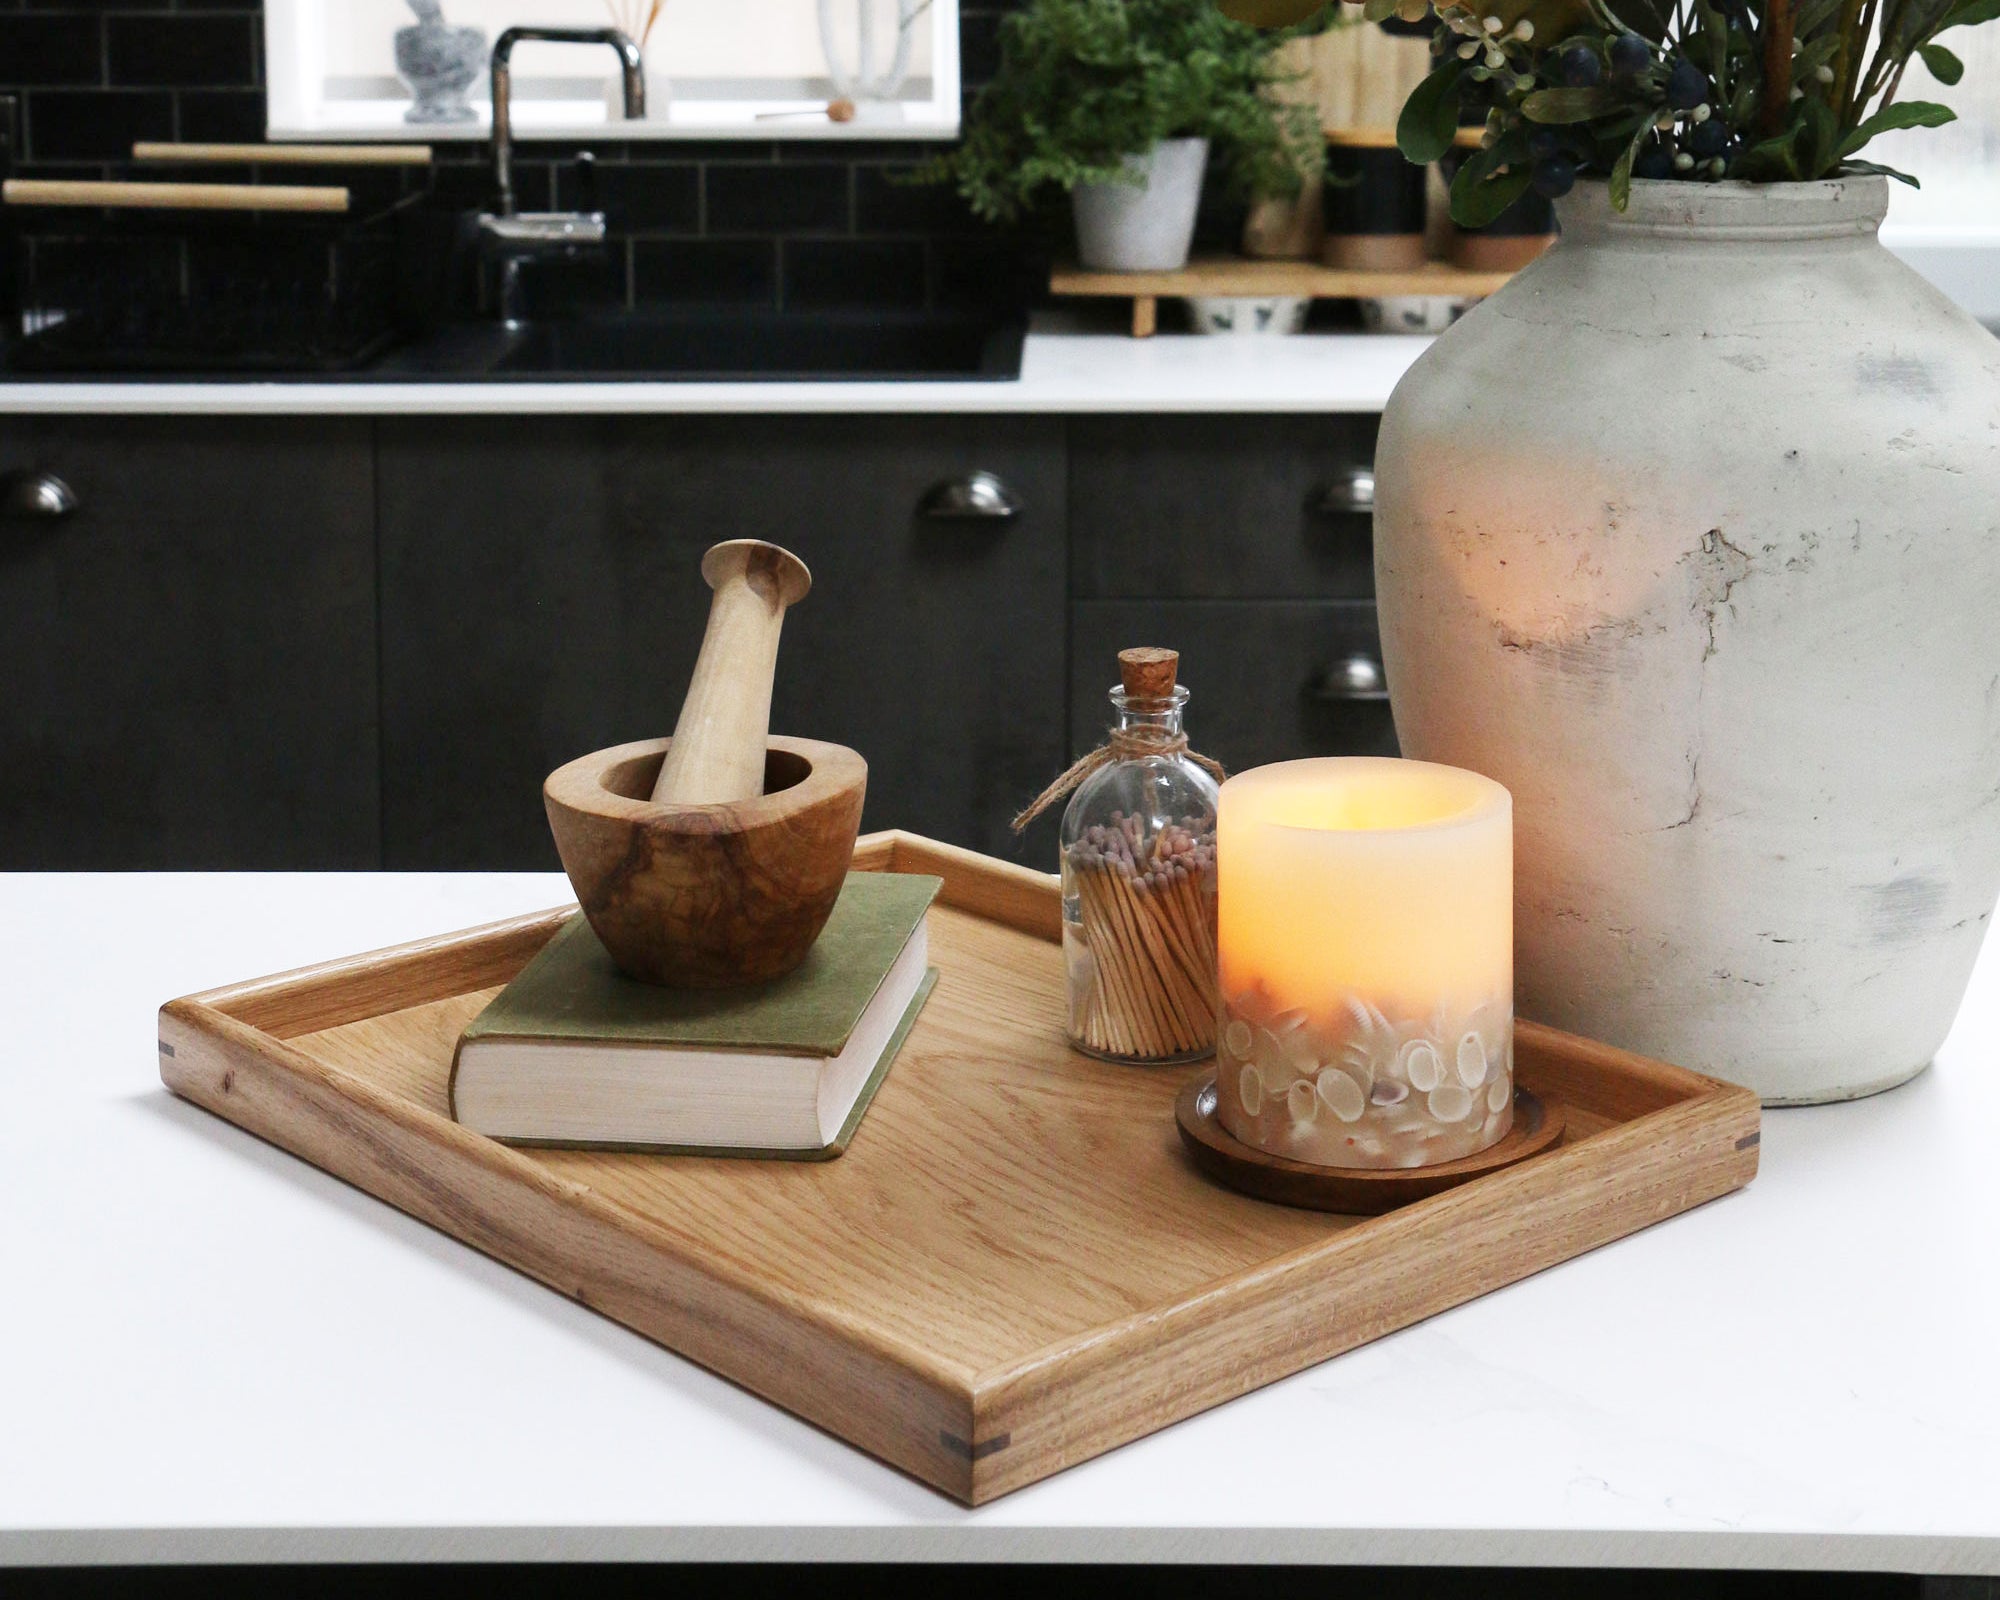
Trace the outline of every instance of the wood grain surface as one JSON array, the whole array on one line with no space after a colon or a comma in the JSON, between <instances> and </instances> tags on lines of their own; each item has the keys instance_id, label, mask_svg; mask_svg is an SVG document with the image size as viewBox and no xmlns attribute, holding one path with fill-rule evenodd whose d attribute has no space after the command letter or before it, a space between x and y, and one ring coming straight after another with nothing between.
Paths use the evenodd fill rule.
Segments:
<instances>
[{"instance_id":1,"label":"wood grain surface","mask_svg":"<svg viewBox=\"0 0 2000 1600\"><path fill-rule=\"evenodd\" d=\"M445 1079L456 1033L569 912L556 911L172 1002L161 1010L161 1076L179 1093L758 1393L967 1503L978 1503L1747 1183L1756 1170L1757 1102L1748 1092L1524 1023L1516 1041L1519 1080L1567 1108L1560 1148L1447 1193L1368 1220L1277 1208L1226 1190L1199 1174L1180 1147L1171 1106L1190 1069L1139 1069L1094 1061L1065 1047L1057 880L903 835L875 835L856 849L859 868L938 872L946 883L930 927L941 982L846 1156L822 1167L590 1152L510 1150L451 1123L444 1110Z\"/></svg>"},{"instance_id":2,"label":"wood grain surface","mask_svg":"<svg viewBox=\"0 0 2000 1600\"><path fill-rule=\"evenodd\" d=\"M0 184L0 202L13 206L222 210L284 212L347 212L351 198L347 187L28 179L11 178Z\"/></svg>"},{"instance_id":3,"label":"wood grain surface","mask_svg":"<svg viewBox=\"0 0 2000 1600\"><path fill-rule=\"evenodd\" d=\"M430 146L421 144L295 144L137 141L132 147L133 161L179 164L214 164L386 166L428 166L434 157Z\"/></svg>"},{"instance_id":4,"label":"wood grain surface","mask_svg":"<svg viewBox=\"0 0 2000 1600\"><path fill-rule=\"evenodd\" d=\"M637 980L678 988L723 989L770 981L800 966L827 921L849 869L865 800L868 766L856 752L842 745L758 734L764 769L758 792L733 801L679 805L650 798L674 742L663 738L615 746L568 762L545 779L544 800L557 851L591 925L620 969Z\"/></svg>"}]
</instances>

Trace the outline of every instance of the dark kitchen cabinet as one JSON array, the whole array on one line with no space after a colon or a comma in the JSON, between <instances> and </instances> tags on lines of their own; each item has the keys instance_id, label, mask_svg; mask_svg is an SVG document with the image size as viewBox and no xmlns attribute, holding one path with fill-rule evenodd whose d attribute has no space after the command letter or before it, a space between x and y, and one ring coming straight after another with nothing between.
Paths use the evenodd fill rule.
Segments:
<instances>
[{"instance_id":1,"label":"dark kitchen cabinet","mask_svg":"<svg viewBox=\"0 0 2000 1600\"><path fill-rule=\"evenodd\" d=\"M1395 755L1398 749L1381 675L1379 638L1373 601L1223 601L1143 600L1078 602L1072 618L1072 742L1079 752L1099 742L1109 713L1104 693L1116 679L1115 653L1126 644L1163 643L1181 651L1181 679L1191 692L1185 718L1192 746L1235 770L1274 761L1321 755Z\"/></svg>"},{"instance_id":2,"label":"dark kitchen cabinet","mask_svg":"<svg viewBox=\"0 0 2000 1600\"><path fill-rule=\"evenodd\" d=\"M1379 418L1369 415L1248 415L1079 416L1070 423L1072 592L1078 600L1130 598L1364 598L1372 594L1372 456Z\"/></svg>"},{"instance_id":3,"label":"dark kitchen cabinet","mask_svg":"<svg viewBox=\"0 0 2000 1600\"><path fill-rule=\"evenodd\" d=\"M0 417L0 755L0 866L11 869L371 867L379 861L372 428L365 420L264 418ZM74 511L58 517L60 484L74 497Z\"/></svg>"},{"instance_id":4,"label":"dark kitchen cabinet","mask_svg":"<svg viewBox=\"0 0 2000 1600\"><path fill-rule=\"evenodd\" d=\"M702 551L721 538L766 537L799 552L814 572L814 592L786 617L772 727L855 746L871 765L866 827L902 826L984 850L1012 852L1006 818L1061 765L1065 732L1065 469L1060 419L929 417L704 417L384 419L379 425L385 864L396 869L554 866L540 798L541 779L558 764L603 745L669 733L700 642L709 596L695 575ZM980 470L997 475L1019 506L1013 517L925 514L926 495Z\"/></svg>"},{"instance_id":5,"label":"dark kitchen cabinet","mask_svg":"<svg viewBox=\"0 0 2000 1600\"><path fill-rule=\"evenodd\" d=\"M1192 743L1233 768L1310 755L1396 753L1375 619L1371 536L1375 415L1227 415L1078 417L1071 425L1071 753L1099 743L1109 714L1104 694L1116 678L1115 651L1130 644L1165 644L1181 651L1181 678L1193 694L1186 718Z\"/></svg>"},{"instance_id":6,"label":"dark kitchen cabinet","mask_svg":"<svg viewBox=\"0 0 2000 1600\"><path fill-rule=\"evenodd\" d=\"M0 867L553 868L539 785L553 767L595 748L670 732L700 641L710 597L696 575L702 552L719 539L757 535L795 548L814 570L815 591L786 618L773 728L853 745L871 764L867 827L900 826L1042 866L1052 862L1054 818L1016 840L1007 819L1103 730L1118 647L1159 642L1182 650L1195 743L1236 767L1298 755L1394 751L1374 623L1366 494L1376 419L1364 416L485 416L381 418L0 418L0 472L15 491L58 477L80 503L67 519L0 516Z\"/></svg>"}]
</instances>

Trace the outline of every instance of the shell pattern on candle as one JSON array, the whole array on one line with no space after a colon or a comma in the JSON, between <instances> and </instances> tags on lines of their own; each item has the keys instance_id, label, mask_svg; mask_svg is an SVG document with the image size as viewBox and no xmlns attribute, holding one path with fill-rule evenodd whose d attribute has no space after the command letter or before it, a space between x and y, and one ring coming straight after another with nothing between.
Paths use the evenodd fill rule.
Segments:
<instances>
[{"instance_id":1,"label":"shell pattern on candle","mask_svg":"<svg viewBox=\"0 0 2000 1600\"><path fill-rule=\"evenodd\" d=\"M1511 1007L1496 1003L1453 1018L1436 1011L1426 1018L1393 1020L1367 1001L1351 996L1334 1016L1316 1021L1303 1009L1280 1010L1260 987L1226 997L1218 1053L1218 1113L1236 1137L1265 1151L1321 1165L1380 1168L1428 1166L1478 1153L1504 1137L1512 1123L1513 1051Z\"/></svg>"}]
</instances>

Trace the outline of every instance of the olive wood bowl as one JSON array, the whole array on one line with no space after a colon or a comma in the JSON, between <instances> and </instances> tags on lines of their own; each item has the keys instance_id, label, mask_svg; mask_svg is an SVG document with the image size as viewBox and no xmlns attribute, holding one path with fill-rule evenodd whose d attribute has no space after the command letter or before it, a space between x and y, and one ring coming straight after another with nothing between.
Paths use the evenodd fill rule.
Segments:
<instances>
[{"instance_id":1,"label":"olive wood bowl","mask_svg":"<svg viewBox=\"0 0 2000 1600\"><path fill-rule=\"evenodd\" d=\"M603 749L559 767L544 783L545 806L560 857L591 926L621 970L635 979L676 988L720 989L766 982L801 964L830 916L850 864L866 793L867 763L850 748L817 741L773 736L767 741L764 795L727 804L658 804L649 799L671 739L661 738Z\"/></svg>"}]
</instances>

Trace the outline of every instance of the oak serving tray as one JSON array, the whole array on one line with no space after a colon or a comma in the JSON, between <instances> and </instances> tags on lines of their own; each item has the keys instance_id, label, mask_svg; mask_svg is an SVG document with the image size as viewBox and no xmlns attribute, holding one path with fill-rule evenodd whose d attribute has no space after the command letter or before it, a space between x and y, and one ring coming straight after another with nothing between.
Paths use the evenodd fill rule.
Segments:
<instances>
[{"instance_id":1,"label":"oak serving tray","mask_svg":"<svg viewBox=\"0 0 2000 1600\"><path fill-rule=\"evenodd\" d=\"M1757 1167L1759 1108L1751 1092L1524 1022L1517 1037L1517 1077L1567 1114L1563 1143L1543 1155L1379 1217L1351 1218L1268 1205L1223 1188L1197 1172L1181 1148L1172 1103L1193 1068L1143 1069L1098 1062L1065 1047L1059 892L1055 878L902 833L863 839L856 868L938 873L945 885L929 921L939 983L845 1157L824 1165L504 1147L449 1120L445 1086L457 1032L568 918L569 907L179 999L160 1012L161 1077L176 1092L969 1503L985 1501L1748 1183Z\"/></svg>"}]
</instances>

